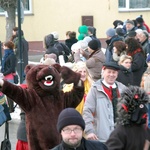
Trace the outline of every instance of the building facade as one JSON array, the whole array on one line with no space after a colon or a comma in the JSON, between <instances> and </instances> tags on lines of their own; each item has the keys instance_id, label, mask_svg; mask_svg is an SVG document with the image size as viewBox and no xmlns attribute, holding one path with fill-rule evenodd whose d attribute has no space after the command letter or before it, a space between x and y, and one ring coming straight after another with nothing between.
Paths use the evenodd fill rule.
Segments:
<instances>
[{"instance_id":1,"label":"building facade","mask_svg":"<svg viewBox=\"0 0 150 150\"><path fill-rule=\"evenodd\" d=\"M24 21L22 25L23 30L26 38L30 43L39 42L42 48L42 43L44 36L52 32L53 31L57 31L59 34L59 40L65 40L65 35L66 31L70 30L72 31L76 31L78 37L78 27L85 23L93 25L97 30L97 37L101 39L105 39L106 37L105 33L108 28L113 27L113 21L117 19L124 21L128 19L135 19L137 16L142 15L146 23L150 26L150 0L93 0L74 0L76 1L70 0L22 0L25 10ZM0 41L4 41L6 36L6 27L5 15L1 11L0 18L0 26L1 28L0 33L1 37ZM17 23L17 17L16 20Z\"/></svg>"}]
</instances>

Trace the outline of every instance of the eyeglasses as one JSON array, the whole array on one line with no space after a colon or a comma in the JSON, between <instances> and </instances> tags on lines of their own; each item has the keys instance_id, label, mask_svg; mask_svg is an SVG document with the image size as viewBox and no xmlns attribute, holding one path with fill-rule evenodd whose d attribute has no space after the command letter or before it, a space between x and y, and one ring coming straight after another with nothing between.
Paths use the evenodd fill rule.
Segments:
<instances>
[{"instance_id":1,"label":"eyeglasses","mask_svg":"<svg viewBox=\"0 0 150 150\"><path fill-rule=\"evenodd\" d=\"M81 133L82 129L80 128L76 128L72 129L69 128L61 130L66 134L71 134L72 130L74 133Z\"/></svg>"}]
</instances>

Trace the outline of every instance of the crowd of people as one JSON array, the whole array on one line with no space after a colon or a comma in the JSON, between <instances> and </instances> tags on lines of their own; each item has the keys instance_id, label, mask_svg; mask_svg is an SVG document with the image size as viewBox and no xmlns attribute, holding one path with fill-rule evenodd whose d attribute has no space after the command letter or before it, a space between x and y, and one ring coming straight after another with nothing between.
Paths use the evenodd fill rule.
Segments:
<instances>
[{"instance_id":1,"label":"crowd of people","mask_svg":"<svg viewBox=\"0 0 150 150\"><path fill-rule=\"evenodd\" d=\"M150 106L149 102L150 88L150 29L141 16L140 16L133 20L127 19L126 21L116 20L113 23L111 27L106 30L106 49L102 50L103 45L96 35L96 28L91 26L84 25L79 27L79 36L77 37L75 31L66 31L66 39L64 42L60 42L58 32L54 31L44 37L44 44L45 52L39 63L50 66L56 63L70 68L81 75L80 78L84 85L84 95L79 105L75 109L69 108L64 109L60 114L58 118L57 128L62 137L62 142L51 150L57 150L61 149L65 150L73 149L80 150L93 150L97 149L104 150L142 150L140 149L148 150L150 145L150 134L149 130L150 124ZM1 71L5 77L9 82L14 82L14 74L20 74L19 67L16 65L19 58L18 39L18 28L13 28L13 34L11 39L3 44L4 52ZM23 136L23 138L18 138L19 142L17 143L16 150L28 150L27 139L25 130L25 114L22 110L21 115L21 123L18 130L17 137L19 137L19 130ZM25 39L22 30L23 55L23 71L28 63L28 43ZM73 84L65 84L61 81L61 90L68 93L73 88ZM9 107L13 109L12 100L8 98ZM25 80L25 73L23 72L23 77Z\"/></svg>"}]
</instances>

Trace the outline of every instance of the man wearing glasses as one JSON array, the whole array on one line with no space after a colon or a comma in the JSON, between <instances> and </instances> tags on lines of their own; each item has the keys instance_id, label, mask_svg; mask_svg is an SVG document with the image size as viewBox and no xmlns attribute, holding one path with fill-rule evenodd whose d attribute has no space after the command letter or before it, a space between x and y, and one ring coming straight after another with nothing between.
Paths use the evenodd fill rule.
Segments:
<instances>
[{"instance_id":1,"label":"man wearing glasses","mask_svg":"<svg viewBox=\"0 0 150 150\"><path fill-rule=\"evenodd\" d=\"M58 118L57 126L57 130L58 130L60 134L61 132L62 140L61 144L58 145L52 149L50 150L107 150L107 148L104 144L99 141L95 141L87 140L83 137L83 133L85 128L85 123L82 117L78 111L77 111L73 108L65 108L60 114Z\"/></svg>"}]
</instances>

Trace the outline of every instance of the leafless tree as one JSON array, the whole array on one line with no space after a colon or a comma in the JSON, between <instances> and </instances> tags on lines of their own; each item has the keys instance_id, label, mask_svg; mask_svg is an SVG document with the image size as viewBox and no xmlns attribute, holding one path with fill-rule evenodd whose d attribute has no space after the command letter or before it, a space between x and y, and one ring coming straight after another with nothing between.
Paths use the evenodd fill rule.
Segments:
<instances>
[{"instance_id":1,"label":"leafless tree","mask_svg":"<svg viewBox=\"0 0 150 150\"><path fill-rule=\"evenodd\" d=\"M0 0L0 7L4 9L6 12L6 40L9 40L12 35L12 29L15 27L16 23L16 15L15 15L17 4L17 0Z\"/></svg>"}]
</instances>

